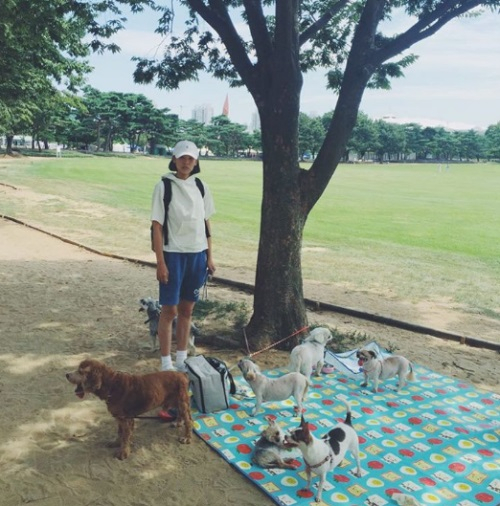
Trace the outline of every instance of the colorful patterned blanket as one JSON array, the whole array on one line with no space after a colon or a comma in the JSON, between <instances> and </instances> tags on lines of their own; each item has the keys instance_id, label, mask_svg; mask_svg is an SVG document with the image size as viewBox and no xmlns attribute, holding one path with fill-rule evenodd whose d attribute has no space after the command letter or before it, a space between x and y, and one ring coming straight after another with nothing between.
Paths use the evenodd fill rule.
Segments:
<instances>
[{"instance_id":1,"label":"colorful patterned blanket","mask_svg":"<svg viewBox=\"0 0 500 506\"><path fill-rule=\"evenodd\" d=\"M336 355L327 353L326 360L336 368L335 372L312 379L313 385L308 394L304 415L318 438L345 416L345 407L338 399L344 395L351 403L354 426L359 435L363 474L361 478L354 477L355 464L349 454L341 466L328 474L321 505L380 506L397 504L392 496L396 492L406 494L422 505L465 506L500 505L500 395L477 390L470 385L442 375L420 366L415 366L416 380L397 393L395 377L383 383L377 394L360 387L361 379L353 356L355 350L346 354ZM195 432L230 464L262 490L278 505L318 505L314 501L315 490L305 492L306 479L303 459L297 449L289 454L301 464L297 470L263 469L251 464L250 454L263 428L267 426L263 416L273 414L285 430L298 426L299 420L294 414L293 399L263 405L265 409L255 417L249 416L254 403L252 390L242 378L235 378L238 388L230 409L209 415L194 413ZM264 372L271 377L277 377L288 371L283 369ZM318 478L313 476L313 485L317 486Z\"/></svg>"}]
</instances>

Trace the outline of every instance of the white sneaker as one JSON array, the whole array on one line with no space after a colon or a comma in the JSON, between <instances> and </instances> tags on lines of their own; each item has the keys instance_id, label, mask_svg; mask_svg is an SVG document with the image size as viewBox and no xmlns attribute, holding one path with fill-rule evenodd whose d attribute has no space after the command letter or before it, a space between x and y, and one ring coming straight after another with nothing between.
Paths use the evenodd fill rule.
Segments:
<instances>
[{"instance_id":1,"label":"white sneaker","mask_svg":"<svg viewBox=\"0 0 500 506\"><path fill-rule=\"evenodd\" d=\"M183 364L176 364L176 367L175 367L178 372L187 373L187 368L185 364L186 363L181 363Z\"/></svg>"},{"instance_id":2,"label":"white sneaker","mask_svg":"<svg viewBox=\"0 0 500 506\"><path fill-rule=\"evenodd\" d=\"M165 367L161 366L160 371L164 372L165 371L177 371L177 368L175 366L171 365L170 367Z\"/></svg>"}]
</instances>

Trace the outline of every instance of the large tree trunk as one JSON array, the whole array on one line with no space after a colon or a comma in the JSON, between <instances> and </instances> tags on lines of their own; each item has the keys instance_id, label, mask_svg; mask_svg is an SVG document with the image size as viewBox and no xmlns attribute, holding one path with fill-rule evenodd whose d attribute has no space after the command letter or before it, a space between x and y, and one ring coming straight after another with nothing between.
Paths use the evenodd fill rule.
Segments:
<instances>
[{"instance_id":1,"label":"large tree trunk","mask_svg":"<svg viewBox=\"0 0 500 506\"><path fill-rule=\"evenodd\" d=\"M270 343L286 338L307 325L307 319L303 293L301 262L301 251L302 237L305 220L300 197L299 172L295 143L283 143L283 138L279 134L276 138L263 139L265 156L264 167L263 201L261 213L260 238L256 273L253 315L247 327L247 335L254 349L258 349ZM297 337L284 340L281 348L289 349L297 343Z\"/></svg>"},{"instance_id":2,"label":"large tree trunk","mask_svg":"<svg viewBox=\"0 0 500 506\"><path fill-rule=\"evenodd\" d=\"M249 342L254 349L259 349L267 344L285 339L308 324L303 294L301 262L301 245L306 213L301 192L300 169L298 162L298 124L302 78L298 63L298 38L296 14L298 9L295 1L277 3L277 23L275 52L268 67L273 70L268 89L261 89L255 95L261 121L263 153L263 193L259 247L255 283L254 312L246 330ZM289 349L297 343L297 336L282 341L281 348ZM296 28L290 32L289 25Z\"/></svg>"},{"instance_id":3,"label":"large tree trunk","mask_svg":"<svg viewBox=\"0 0 500 506\"><path fill-rule=\"evenodd\" d=\"M369 60L374 56L376 27L383 14L385 2L378 0L367 0L354 36L334 114L324 142L309 171L301 170L298 163L298 126L302 75L300 65L299 0L279 0L275 2L276 9L273 37L266 30L264 13L255 2L244 2L255 45L258 63L252 65L232 26L224 23L227 13L222 2L212 2L216 13L201 2L193 1L188 3L208 22L218 30L243 81L252 95L260 115L263 153L263 200L261 214L260 238L255 283L254 312L246 329L249 346L254 350L279 341L282 348L289 349L296 344L298 336L288 338L308 325L303 292L301 262L301 249L304 226L309 213L323 193L345 151L346 144L354 126L362 96L368 80L379 62Z\"/></svg>"}]
</instances>

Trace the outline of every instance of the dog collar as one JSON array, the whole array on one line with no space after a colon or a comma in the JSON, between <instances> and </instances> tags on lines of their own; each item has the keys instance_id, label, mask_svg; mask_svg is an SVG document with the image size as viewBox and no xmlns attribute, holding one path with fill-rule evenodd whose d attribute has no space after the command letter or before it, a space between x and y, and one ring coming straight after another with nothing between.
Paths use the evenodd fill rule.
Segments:
<instances>
[{"instance_id":1,"label":"dog collar","mask_svg":"<svg viewBox=\"0 0 500 506\"><path fill-rule=\"evenodd\" d=\"M304 461L308 469L314 469L319 467L329 461L333 461L333 455L330 451L325 458L320 462L314 465L309 464L305 458Z\"/></svg>"}]
</instances>

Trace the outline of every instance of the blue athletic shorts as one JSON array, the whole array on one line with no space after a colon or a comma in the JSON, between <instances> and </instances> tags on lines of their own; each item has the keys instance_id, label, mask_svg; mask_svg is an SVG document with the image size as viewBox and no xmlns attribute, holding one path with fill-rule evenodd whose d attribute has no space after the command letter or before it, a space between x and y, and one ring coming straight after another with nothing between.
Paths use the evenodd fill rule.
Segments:
<instances>
[{"instance_id":1,"label":"blue athletic shorts","mask_svg":"<svg viewBox=\"0 0 500 506\"><path fill-rule=\"evenodd\" d=\"M204 285L208 275L207 258L206 250L198 253L186 253L164 252L164 257L169 273L168 284L159 283L159 302L161 306L166 305L178 305L180 300L185 300L194 302L198 301L200 290Z\"/></svg>"}]
</instances>

